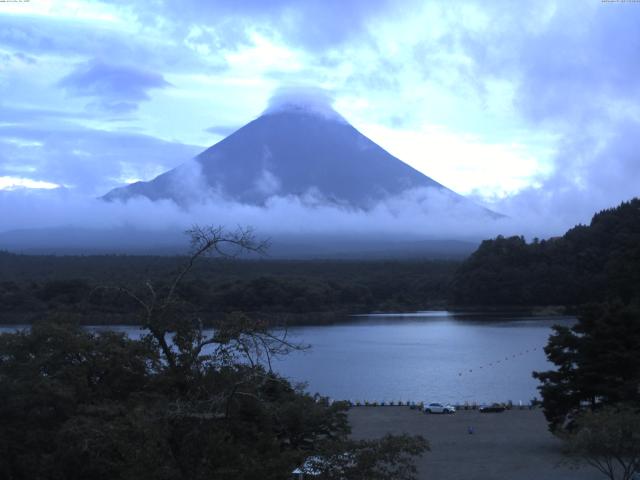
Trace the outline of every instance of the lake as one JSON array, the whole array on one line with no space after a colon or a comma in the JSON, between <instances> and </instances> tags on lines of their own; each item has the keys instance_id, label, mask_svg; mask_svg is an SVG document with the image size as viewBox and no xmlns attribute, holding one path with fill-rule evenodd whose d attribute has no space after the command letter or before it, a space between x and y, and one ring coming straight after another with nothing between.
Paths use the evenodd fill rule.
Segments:
<instances>
[{"instance_id":1,"label":"lake","mask_svg":"<svg viewBox=\"0 0 640 480\"><path fill-rule=\"evenodd\" d=\"M571 325L576 319L565 317L520 317L476 315L469 314L459 315L447 312L422 312L411 314L357 316L350 323L328 326L290 328L289 335L312 346L309 352L296 352L277 362L275 368L284 375L294 380L307 380L309 390L340 399L376 401L398 401L485 402L500 401L529 402L535 395L539 398L537 382L530 374L535 370L547 370L553 367L546 359L543 349L554 324Z\"/></svg>"},{"instance_id":2,"label":"lake","mask_svg":"<svg viewBox=\"0 0 640 480\"><path fill-rule=\"evenodd\" d=\"M528 403L533 397L538 397L537 382L530 374L535 370L548 370L553 366L547 362L543 349L554 324L570 325L576 320L569 317L523 317L430 311L407 314L393 314L358 316L345 323L321 326L291 327L288 332L289 339L312 346L308 351L292 353L275 361L274 369L295 382L306 381L310 392L353 401L376 401L479 402L508 401ZM140 331L134 327L111 327L135 338ZM17 327L5 326L0 331L12 330ZM93 331L108 327L91 327Z\"/></svg>"}]
</instances>

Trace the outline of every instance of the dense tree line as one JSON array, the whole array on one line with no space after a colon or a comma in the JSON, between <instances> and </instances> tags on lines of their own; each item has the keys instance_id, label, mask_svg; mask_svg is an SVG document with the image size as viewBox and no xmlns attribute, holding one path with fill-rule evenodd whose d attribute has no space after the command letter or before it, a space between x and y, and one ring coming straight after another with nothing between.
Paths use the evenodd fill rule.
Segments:
<instances>
[{"instance_id":1,"label":"dense tree line","mask_svg":"<svg viewBox=\"0 0 640 480\"><path fill-rule=\"evenodd\" d=\"M451 287L451 300L455 305L518 306L549 305L567 305L574 306L592 302L615 300L627 304L640 300L640 199L636 198L617 207L596 213L589 226L580 225L573 228L561 237L527 243L523 237L500 237L482 242L478 249L458 269Z\"/></svg>"},{"instance_id":2,"label":"dense tree line","mask_svg":"<svg viewBox=\"0 0 640 480\"><path fill-rule=\"evenodd\" d=\"M194 267L192 276L180 285L181 295L199 310L207 323L232 311L253 312L268 315L276 321L284 313L293 323L336 318L337 315L385 310L416 310L444 304L457 263L446 261L319 261L238 260L207 258ZM0 322L28 322L52 310L65 312L84 323L129 323L134 321L135 303L117 290L103 287L124 285L136 289L149 278L167 281L185 259L180 257L108 256L32 256L18 255L0 252Z\"/></svg>"}]
</instances>

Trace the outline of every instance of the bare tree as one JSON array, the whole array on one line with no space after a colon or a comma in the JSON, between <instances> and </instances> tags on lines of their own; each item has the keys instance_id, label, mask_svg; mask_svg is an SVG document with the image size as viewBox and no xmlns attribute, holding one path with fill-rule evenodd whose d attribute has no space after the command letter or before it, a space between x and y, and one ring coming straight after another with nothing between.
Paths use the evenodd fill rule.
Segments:
<instances>
[{"instance_id":1,"label":"bare tree","mask_svg":"<svg viewBox=\"0 0 640 480\"><path fill-rule=\"evenodd\" d=\"M278 335L274 334L266 323L240 314L234 314L219 322L212 335L205 335L201 318L190 318L184 311L185 301L179 296L179 287L201 257L211 256L234 258L247 253L265 255L269 245L268 240L257 240L252 229L239 227L233 232L220 227L204 227L196 225L186 232L191 242L190 252L186 260L166 286L161 289L150 280L145 281L143 292L137 293L130 288L122 287L117 288L131 298L142 308L142 327L148 331L152 340L157 343L167 366L172 369L197 369L212 362L227 363L240 356L252 366L264 363L270 372L272 368L272 357L305 347L288 341L286 329L281 329ZM210 346L215 346L212 352L205 355L204 350Z\"/></svg>"},{"instance_id":2,"label":"bare tree","mask_svg":"<svg viewBox=\"0 0 640 480\"><path fill-rule=\"evenodd\" d=\"M180 286L200 258L208 256L234 258L246 253L264 255L269 245L267 240L257 240L252 230L248 228L239 228L234 231L227 231L222 226L212 227L195 226L186 232L191 241L190 251L185 261L166 285L160 286L147 279L141 292L125 287L118 287L119 291L131 298L141 307L141 326L149 332L147 339L156 344L162 356L161 368L166 368L176 373L176 384L188 389L189 379L203 376L208 369L234 368L241 364L251 367L241 375L235 383L222 390L209 390L193 397L188 401L179 401L171 405L170 415L177 417L211 418L228 416L231 407L236 398L247 396L253 397L267 382L283 382L277 375L273 375L272 364L273 357L309 347L289 341L287 328L279 328L275 333L267 323L238 312L228 315L214 325L213 333L206 334L201 317L192 315L180 294ZM203 385L200 381L191 385Z\"/></svg>"},{"instance_id":3,"label":"bare tree","mask_svg":"<svg viewBox=\"0 0 640 480\"><path fill-rule=\"evenodd\" d=\"M265 254L269 242L256 240L252 229L239 227L231 233L222 227L204 227L195 225L185 233L190 236L191 248L186 261L179 269L166 288L158 289L150 279L145 281L145 292L139 294L127 287L118 287L119 290L131 298L142 308L142 327L150 332L151 337L157 342L168 366L173 369L179 366L179 356L186 361L185 352L179 351L190 342L190 356L199 355L205 346L214 342L213 338L207 338L203 333L202 322L196 318L196 329L191 325L186 329L185 319L177 312L184 303L178 294L178 289L183 280L191 271L199 258L216 254L221 257L236 257L243 253ZM178 351L174 350L168 338L172 334L176 335L174 345L178 346ZM189 331L188 338L182 338Z\"/></svg>"}]
</instances>

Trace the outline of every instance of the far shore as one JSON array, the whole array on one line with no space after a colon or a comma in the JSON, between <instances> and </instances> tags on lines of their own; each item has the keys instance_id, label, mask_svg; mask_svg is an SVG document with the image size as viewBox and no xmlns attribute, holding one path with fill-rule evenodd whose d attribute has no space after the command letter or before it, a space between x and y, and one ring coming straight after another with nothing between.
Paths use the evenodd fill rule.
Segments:
<instances>
[{"instance_id":1,"label":"far shore","mask_svg":"<svg viewBox=\"0 0 640 480\"><path fill-rule=\"evenodd\" d=\"M448 306L438 305L416 310L375 311L367 313L346 311L328 311L296 313L286 312L246 312L246 314L264 320L271 326L276 328L285 327L335 325L357 321L369 316L417 316L425 312L447 312L452 315L468 317L494 315L498 317L553 317L574 316L575 312L570 307L556 306L514 307L490 307L484 306L470 307ZM118 313L75 311L66 311L65 316L70 320L86 326L140 326L140 317L135 312L123 313ZM48 312L44 311L35 312L1 312L0 317L0 325L8 326L19 325L29 325L47 318ZM202 315L205 327L210 327L225 316L225 312L209 312Z\"/></svg>"},{"instance_id":2,"label":"far shore","mask_svg":"<svg viewBox=\"0 0 640 480\"><path fill-rule=\"evenodd\" d=\"M352 436L356 439L366 439L380 437L388 433L421 435L429 441L432 449L417 460L418 479L447 480L602 480L602 475L591 467L585 466L575 470L563 462L562 443L548 431L546 422L540 409L510 410L500 413L481 413L475 410L460 411L453 415L425 414L417 410L396 406L378 407L354 407L349 410L349 420L352 426ZM473 434L468 433L469 426L473 428Z\"/></svg>"}]
</instances>

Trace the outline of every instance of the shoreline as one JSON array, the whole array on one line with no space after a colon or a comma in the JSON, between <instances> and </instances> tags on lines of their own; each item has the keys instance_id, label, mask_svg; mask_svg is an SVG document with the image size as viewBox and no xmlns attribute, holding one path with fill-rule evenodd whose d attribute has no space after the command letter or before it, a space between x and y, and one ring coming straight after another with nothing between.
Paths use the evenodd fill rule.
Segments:
<instances>
[{"instance_id":1,"label":"shoreline","mask_svg":"<svg viewBox=\"0 0 640 480\"><path fill-rule=\"evenodd\" d=\"M402 311L375 311L367 313L351 313L345 310L337 311L327 311L300 313L286 312L244 312L249 316L264 319L272 328L314 326L325 326L346 324L361 321L369 317L420 317L424 314L440 312L451 318L462 317L466 320L472 320L474 316L519 317L525 318L572 317L576 315L572 307L554 306L522 307L518 308L468 307L462 307L435 305L423 309ZM70 310L62 312L82 326L129 326L134 327L140 325L138 315L132 312L123 313L105 312L87 312ZM23 325L30 325L46 318L47 311L33 311L29 312L6 312L0 315L0 326ZM225 316L228 312L210 312L204 323L205 328L211 328L217 320Z\"/></svg>"}]
</instances>

